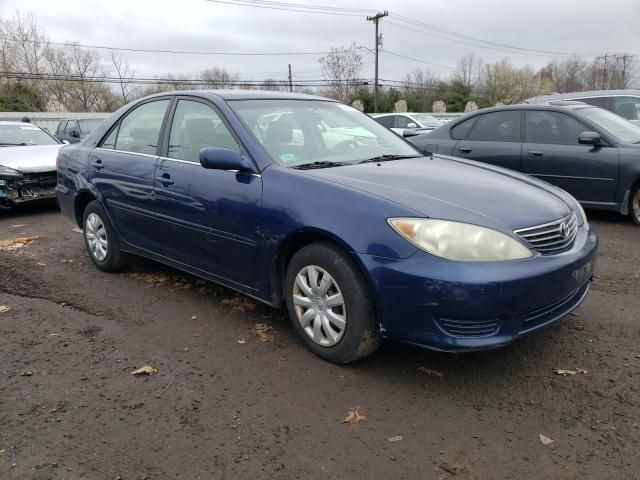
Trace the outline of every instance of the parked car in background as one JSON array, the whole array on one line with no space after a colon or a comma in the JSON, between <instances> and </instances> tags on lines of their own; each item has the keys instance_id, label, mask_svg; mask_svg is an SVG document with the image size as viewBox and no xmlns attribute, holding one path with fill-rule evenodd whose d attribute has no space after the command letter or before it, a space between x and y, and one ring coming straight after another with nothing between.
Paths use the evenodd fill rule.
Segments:
<instances>
[{"instance_id":1,"label":"parked car in background","mask_svg":"<svg viewBox=\"0 0 640 480\"><path fill-rule=\"evenodd\" d=\"M81 119L71 119L61 120L58 124L55 135L59 140L71 143L76 143L84 138L99 125L104 120L101 118L85 118Z\"/></svg>"},{"instance_id":2,"label":"parked car in background","mask_svg":"<svg viewBox=\"0 0 640 480\"><path fill-rule=\"evenodd\" d=\"M30 123L20 122L0 122L0 208L6 208L21 203L50 198L55 198L56 172L56 158L62 143L40 128Z\"/></svg>"},{"instance_id":3,"label":"parked car in background","mask_svg":"<svg viewBox=\"0 0 640 480\"><path fill-rule=\"evenodd\" d=\"M524 101L530 104L539 104L543 103L552 104L559 101L579 101L608 110L636 124L640 125L640 90L602 90L598 91L592 91L558 94L536 97Z\"/></svg>"},{"instance_id":4,"label":"parked car in background","mask_svg":"<svg viewBox=\"0 0 640 480\"><path fill-rule=\"evenodd\" d=\"M144 98L121 109L82 142L60 150L57 192L62 211L82 228L89 257L99 269L112 272L122 267L128 253L145 256L222 284L274 306L286 306L293 325L309 349L328 361L347 364L374 351L384 337L442 350L475 350L501 346L565 316L582 302L588 291L596 256L597 238L577 201L560 189L522 175L473 162L436 155L426 159L418 149L356 109L329 99L283 92L229 90L168 92ZM344 138L339 144L323 125L338 125Z\"/></svg>"},{"instance_id":5,"label":"parked car in background","mask_svg":"<svg viewBox=\"0 0 640 480\"><path fill-rule=\"evenodd\" d=\"M429 114L423 113L384 113L370 115L379 123L403 136L408 136L417 135L434 129L439 127L445 123Z\"/></svg>"},{"instance_id":6,"label":"parked car in background","mask_svg":"<svg viewBox=\"0 0 640 480\"><path fill-rule=\"evenodd\" d=\"M485 109L464 116L426 135L413 137L409 140L424 150L442 154L459 156L519 171L546 181L567 191L588 208L619 211L624 214L630 214L635 222L640 224L640 128L607 110L579 102L556 103L550 104L505 106Z\"/></svg>"}]
</instances>

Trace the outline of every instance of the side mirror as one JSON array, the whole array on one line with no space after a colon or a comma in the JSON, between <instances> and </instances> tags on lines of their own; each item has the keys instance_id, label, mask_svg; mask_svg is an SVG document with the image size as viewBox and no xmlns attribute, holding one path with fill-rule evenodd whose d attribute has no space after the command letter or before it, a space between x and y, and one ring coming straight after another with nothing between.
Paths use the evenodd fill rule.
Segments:
<instances>
[{"instance_id":1,"label":"side mirror","mask_svg":"<svg viewBox=\"0 0 640 480\"><path fill-rule=\"evenodd\" d=\"M406 138L407 137L417 136L418 135L423 132L417 132L416 130L408 129L403 129L402 132L402 136Z\"/></svg>"},{"instance_id":2,"label":"side mirror","mask_svg":"<svg viewBox=\"0 0 640 480\"><path fill-rule=\"evenodd\" d=\"M238 151L226 148L217 147L213 148L204 148L200 150L199 155L200 162L203 168L209 169L233 171L244 172L252 172L253 169L249 161L246 157L242 157Z\"/></svg>"},{"instance_id":3,"label":"side mirror","mask_svg":"<svg viewBox=\"0 0 640 480\"><path fill-rule=\"evenodd\" d=\"M416 128L419 126L415 123L411 122L406 125L406 128Z\"/></svg>"},{"instance_id":4,"label":"side mirror","mask_svg":"<svg viewBox=\"0 0 640 480\"><path fill-rule=\"evenodd\" d=\"M579 134L579 143L589 145L597 145L601 143L601 136L599 133L591 131L586 131Z\"/></svg>"}]
</instances>

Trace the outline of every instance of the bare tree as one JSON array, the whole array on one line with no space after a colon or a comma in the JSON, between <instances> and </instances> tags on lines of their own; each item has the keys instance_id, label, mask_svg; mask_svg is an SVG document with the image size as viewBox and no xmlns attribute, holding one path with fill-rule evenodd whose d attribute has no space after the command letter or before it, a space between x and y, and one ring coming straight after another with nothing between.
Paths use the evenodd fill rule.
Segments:
<instances>
[{"instance_id":1,"label":"bare tree","mask_svg":"<svg viewBox=\"0 0 640 480\"><path fill-rule=\"evenodd\" d=\"M285 86L282 81L278 81L274 79L268 78L263 81L259 87L261 90L276 91L283 91L289 88Z\"/></svg>"},{"instance_id":2,"label":"bare tree","mask_svg":"<svg viewBox=\"0 0 640 480\"><path fill-rule=\"evenodd\" d=\"M321 69L324 78L328 80L328 84L323 93L328 96L344 102L348 102L351 96L356 92L361 75L362 65L362 57L358 52L355 43L348 47L331 48L330 53L320 58Z\"/></svg>"},{"instance_id":3,"label":"bare tree","mask_svg":"<svg viewBox=\"0 0 640 480\"><path fill-rule=\"evenodd\" d=\"M110 54L110 58L116 75L119 80L120 95L122 99L122 103L126 104L134 98L137 87L132 82L135 75L135 70L130 65L127 59L120 54L118 54L112 51Z\"/></svg>"},{"instance_id":4,"label":"bare tree","mask_svg":"<svg viewBox=\"0 0 640 480\"><path fill-rule=\"evenodd\" d=\"M233 88L239 81L239 75L227 71L225 68L214 67L203 71L200 75L200 79L204 81L206 88L219 89Z\"/></svg>"},{"instance_id":5,"label":"bare tree","mask_svg":"<svg viewBox=\"0 0 640 480\"><path fill-rule=\"evenodd\" d=\"M475 56L476 55L472 53L463 56L458 60L456 68L450 80L459 81L459 82L469 87L475 88L479 86L482 75L483 63L482 59Z\"/></svg>"},{"instance_id":6,"label":"bare tree","mask_svg":"<svg viewBox=\"0 0 640 480\"><path fill-rule=\"evenodd\" d=\"M414 70L403 77L403 90L418 93L423 93L426 91L434 91L439 83L440 79L438 74L428 69L415 68Z\"/></svg>"}]
</instances>

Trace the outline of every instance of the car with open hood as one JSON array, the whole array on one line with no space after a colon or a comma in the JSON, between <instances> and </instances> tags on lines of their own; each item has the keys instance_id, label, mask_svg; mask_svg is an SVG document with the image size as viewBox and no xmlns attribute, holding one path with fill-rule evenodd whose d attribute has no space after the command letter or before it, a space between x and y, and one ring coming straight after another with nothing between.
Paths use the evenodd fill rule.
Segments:
<instances>
[{"instance_id":1,"label":"car with open hood","mask_svg":"<svg viewBox=\"0 0 640 480\"><path fill-rule=\"evenodd\" d=\"M0 208L7 208L15 205L38 200L55 198L56 172L56 161L58 150L64 145L59 141L37 126L26 122L2 122L0 124Z\"/></svg>"},{"instance_id":2,"label":"car with open hood","mask_svg":"<svg viewBox=\"0 0 640 480\"><path fill-rule=\"evenodd\" d=\"M59 157L57 194L62 211L82 229L89 257L99 270L121 270L131 254L144 256L232 288L275 307L285 307L297 332L308 348L329 362L348 363L372 353L383 339L398 340L438 350L461 351L496 348L564 317L586 298L595 265L598 240L578 202L567 193L548 184L512 171L457 158L424 153L355 108L325 98L291 93L231 90L171 92L147 97L123 107L79 144L63 148ZM334 125L345 138L336 143L336 134L323 125Z\"/></svg>"}]
</instances>

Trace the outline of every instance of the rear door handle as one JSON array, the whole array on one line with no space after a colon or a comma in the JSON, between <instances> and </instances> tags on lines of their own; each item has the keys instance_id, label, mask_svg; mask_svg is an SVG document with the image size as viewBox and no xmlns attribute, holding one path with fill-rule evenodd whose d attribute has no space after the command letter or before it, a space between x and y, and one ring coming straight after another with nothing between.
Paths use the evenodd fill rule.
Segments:
<instances>
[{"instance_id":1,"label":"rear door handle","mask_svg":"<svg viewBox=\"0 0 640 480\"><path fill-rule=\"evenodd\" d=\"M464 153L469 153L473 150L469 147L460 147L458 148L459 152Z\"/></svg>"},{"instance_id":2,"label":"rear door handle","mask_svg":"<svg viewBox=\"0 0 640 480\"><path fill-rule=\"evenodd\" d=\"M92 163L92 166L98 170L99 170L105 167L104 166L103 163L101 159L97 159L96 161Z\"/></svg>"},{"instance_id":3,"label":"rear door handle","mask_svg":"<svg viewBox=\"0 0 640 480\"><path fill-rule=\"evenodd\" d=\"M172 180L168 174L163 174L163 175L155 177L156 181L164 185L165 186L172 185L174 184L174 180Z\"/></svg>"},{"instance_id":4,"label":"rear door handle","mask_svg":"<svg viewBox=\"0 0 640 480\"><path fill-rule=\"evenodd\" d=\"M544 155L542 151L534 150L529 150L528 153L531 156L542 156Z\"/></svg>"}]
</instances>

